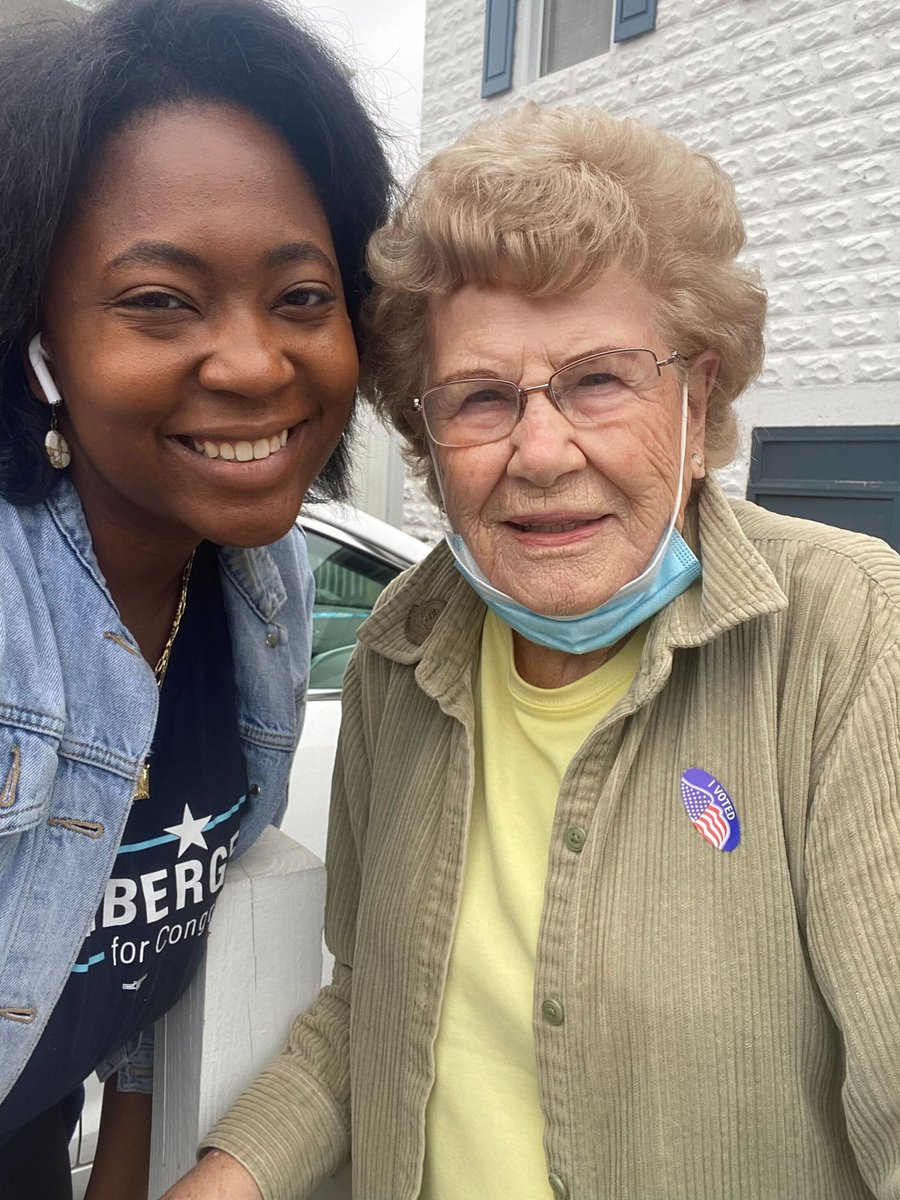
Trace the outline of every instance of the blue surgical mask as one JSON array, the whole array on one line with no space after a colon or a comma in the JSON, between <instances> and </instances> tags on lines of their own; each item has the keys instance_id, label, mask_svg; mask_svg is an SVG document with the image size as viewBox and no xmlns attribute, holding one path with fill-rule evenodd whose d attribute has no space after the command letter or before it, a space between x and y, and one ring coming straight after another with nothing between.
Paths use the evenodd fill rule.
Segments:
<instances>
[{"instance_id":1,"label":"blue surgical mask","mask_svg":"<svg viewBox=\"0 0 900 1200\"><path fill-rule=\"evenodd\" d=\"M678 531L673 528L668 536L667 544L652 577L646 578L648 572L623 587L610 599L592 611L577 616L560 617L537 613L491 586L478 567L459 534L445 535L458 568L471 587L499 617L529 641L573 654L580 654L614 645L686 590L701 575L701 565Z\"/></svg>"},{"instance_id":2,"label":"blue surgical mask","mask_svg":"<svg viewBox=\"0 0 900 1200\"><path fill-rule=\"evenodd\" d=\"M639 576L624 585L608 600L593 610L579 615L563 617L537 613L492 586L477 565L470 551L459 534L452 531L445 533L445 538L462 575L493 612L530 642L578 655L614 645L688 589L701 574L701 564L675 527L682 496L682 478L680 474L672 515L648 564ZM684 460L688 406L686 383L683 387L680 462ZM438 479L442 485L436 457L433 453Z\"/></svg>"}]
</instances>

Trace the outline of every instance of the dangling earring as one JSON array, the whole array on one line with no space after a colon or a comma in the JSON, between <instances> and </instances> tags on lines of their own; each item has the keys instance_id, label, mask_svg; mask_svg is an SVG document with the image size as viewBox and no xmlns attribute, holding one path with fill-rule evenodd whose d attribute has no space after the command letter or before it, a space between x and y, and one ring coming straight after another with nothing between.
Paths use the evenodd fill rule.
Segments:
<instances>
[{"instance_id":1,"label":"dangling earring","mask_svg":"<svg viewBox=\"0 0 900 1200\"><path fill-rule=\"evenodd\" d=\"M62 470L68 467L71 461L71 453L70 448L65 438L59 431L57 425L57 411L59 403L50 405L50 428L45 436L44 444L46 453L51 466L55 469Z\"/></svg>"},{"instance_id":2,"label":"dangling earring","mask_svg":"<svg viewBox=\"0 0 900 1200\"><path fill-rule=\"evenodd\" d=\"M59 431L57 423L57 413L62 403L62 398L47 365L47 355L41 343L41 334L36 334L31 340L28 350L29 360L50 408L50 428L45 436L44 443L48 460L54 469L62 470L68 467L71 461L71 451L66 439Z\"/></svg>"}]
</instances>

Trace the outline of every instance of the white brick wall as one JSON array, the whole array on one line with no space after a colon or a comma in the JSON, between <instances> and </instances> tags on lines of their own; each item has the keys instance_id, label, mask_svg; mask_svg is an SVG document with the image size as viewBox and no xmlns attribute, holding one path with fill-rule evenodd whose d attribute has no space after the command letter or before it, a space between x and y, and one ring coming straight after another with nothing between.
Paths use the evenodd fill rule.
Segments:
<instances>
[{"instance_id":1,"label":"white brick wall","mask_svg":"<svg viewBox=\"0 0 900 1200\"><path fill-rule=\"evenodd\" d=\"M0 24L17 21L27 17L47 16L66 11L69 7L68 0L0 0Z\"/></svg>"},{"instance_id":2,"label":"white brick wall","mask_svg":"<svg viewBox=\"0 0 900 1200\"><path fill-rule=\"evenodd\" d=\"M446 144L474 122L529 97L547 103L599 104L618 114L632 114L675 133L691 145L713 154L734 177L749 231L748 258L759 265L771 297L766 370L761 381L739 404L744 431L763 424L900 424L900 3L884 0L659 0L656 32L613 47L610 53L534 82L524 79L530 0L519 0L513 92L487 100L480 99L485 0L429 0L426 21L423 122L423 157ZM407 487L405 514L408 527L419 535L435 527L433 511L412 485ZM747 444L724 479L732 494L742 495L747 481Z\"/></svg>"}]
</instances>

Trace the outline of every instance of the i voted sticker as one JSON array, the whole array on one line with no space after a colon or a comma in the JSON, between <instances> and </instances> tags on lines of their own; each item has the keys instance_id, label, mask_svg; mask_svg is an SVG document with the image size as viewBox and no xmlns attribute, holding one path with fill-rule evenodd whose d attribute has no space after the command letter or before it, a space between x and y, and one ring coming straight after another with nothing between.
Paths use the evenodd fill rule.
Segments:
<instances>
[{"instance_id":1,"label":"i voted sticker","mask_svg":"<svg viewBox=\"0 0 900 1200\"><path fill-rule=\"evenodd\" d=\"M681 778L681 795L686 810L693 824L705 839L721 851L733 851L740 843L740 825L734 804L726 789L715 777L699 768L690 768L684 772Z\"/></svg>"}]
</instances>

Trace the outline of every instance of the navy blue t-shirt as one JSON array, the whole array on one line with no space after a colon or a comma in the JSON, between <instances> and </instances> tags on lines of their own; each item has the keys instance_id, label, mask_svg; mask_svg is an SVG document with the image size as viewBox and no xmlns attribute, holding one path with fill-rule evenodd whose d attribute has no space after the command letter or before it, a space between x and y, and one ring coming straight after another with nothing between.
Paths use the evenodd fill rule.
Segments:
<instances>
[{"instance_id":1,"label":"navy blue t-shirt","mask_svg":"<svg viewBox=\"0 0 900 1200\"><path fill-rule=\"evenodd\" d=\"M65 987L33 1055L0 1108L0 1141L73 1091L101 1061L151 1025L179 999L196 969L229 858L233 854L247 797L247 776L239 741L233 661L214 547L204 542L196 553L185 610L162 687L151 761L149 799L134 802L104 898Z\"/></svg>"}]
</instances>

